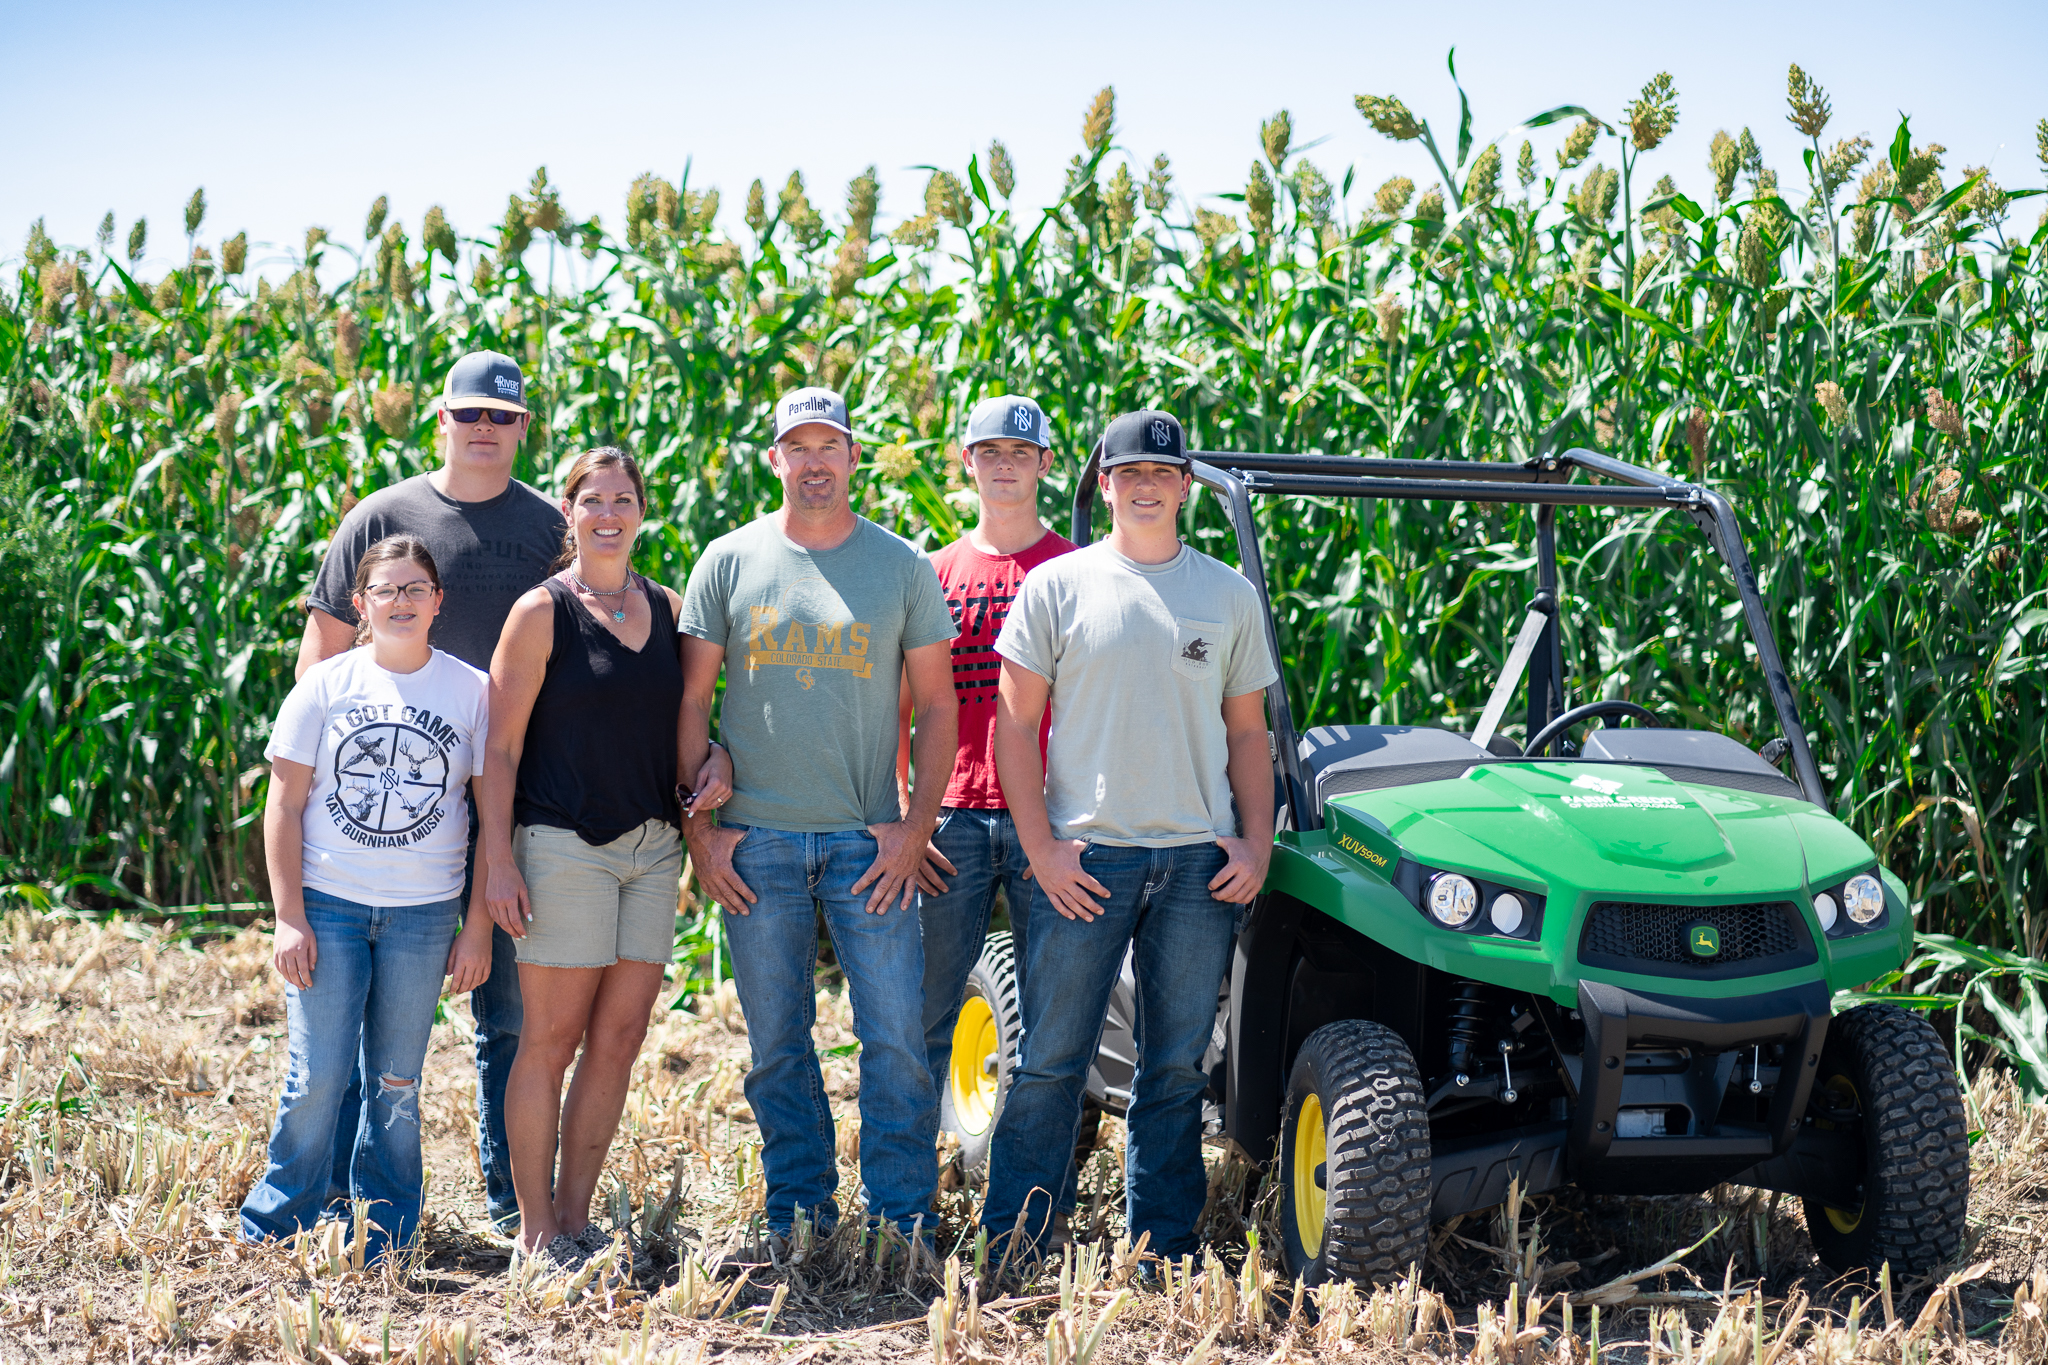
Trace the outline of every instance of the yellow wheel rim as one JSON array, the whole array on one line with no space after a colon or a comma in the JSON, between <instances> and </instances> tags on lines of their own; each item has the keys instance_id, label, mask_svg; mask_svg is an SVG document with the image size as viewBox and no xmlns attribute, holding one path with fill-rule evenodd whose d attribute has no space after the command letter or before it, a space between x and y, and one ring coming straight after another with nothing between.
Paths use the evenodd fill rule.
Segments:
<instances>
[{"instance_id":1,"label":"yellow wheel rim","mask_svg":"<svg viewBox=\"0 0 2048 1365\"><path fill-rule=\"evenodd\" d=\"M1298 1113L1294 1138L1292 1172L1293 1202L1297 1232L1304 1252L1311 1258L1319 1257L1325 1221L1326 1191L1317 1181L1317 1171L1326 1163L1326 1138L1324 1118L1319 1096L1310 1093L1303 1100Z\"/></svg>"},{"instance_id":2,"label":"yellow wheel rim","mask_svg":"<svg viewBox=\"0 0 2048 1365\"><path fill-rule=\"evenodd\" d=\"M953 1031L949 1081L954 1112L963 1134L978 1136L988 1131L994 1119L999 1097L997 1065L1000 1049L1000 1034L994 1014L985 996L969 995L964 1001Z\"/></svg>"},{"instance_id":3,"label":"yellow wheel rim","mask_svg":"<svg viewBox=\"0 0 2048 1365\"><path fill-rule=\"evenodd\" d=\"M1864 1206L1859 1205L1852 1210L1824 1204L1823 1209L1827 1219L1837 1233L1846 1235L1855 1232L1863 1220ZM1822 1087L1823 1092L1837 1100L1860 1109L1860 1097L1853 1083L1846 1076L1836 1075L1829 1078ZM1834 1125L1829 1120L1819 1120L1818 1125L1831 1129Z\"/></svg>"}]
</instances>

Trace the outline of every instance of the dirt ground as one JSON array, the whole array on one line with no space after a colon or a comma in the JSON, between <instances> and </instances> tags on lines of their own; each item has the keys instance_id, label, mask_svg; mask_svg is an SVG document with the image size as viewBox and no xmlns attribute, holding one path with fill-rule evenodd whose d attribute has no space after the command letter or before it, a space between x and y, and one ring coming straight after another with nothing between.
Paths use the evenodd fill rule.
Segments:
<instances>
[{"instance_id":1,"label":"dirt ground","mask_svg":"<svg viewBox=\"0 0 2048 1365\"><path fill-rule=\"evenodd\" d=\"M2048 1104L2025 1105L1996 1077L1974 1084L1971 1244L1951 1275L1921 1284L1830 1280L1808 1251L1797 1202L1725 1186L1702 1198L1536 1197L1438 1229L1419 1278L1380 1291L1302 1290L1280 1273L1270 1192L1242 1162L1212 1151L1211 1252L1144 1286L1120 1234L1119 1132L1111 1121L1083 1180L1079 1256L984 1303L970 1231L975 1191L949 1163L936 1213L943 1265L860 1242L855 1219L793 1264L770 1264L751 1234L761 1201L757 1135L743 1097L746 1033L729 989L668 1009L679 988L664 991L607 1170L600 1221L623 1228L658 1273L514 1276L505 1244L487 1234L477 1167L467 1005L450 1000L427 1059L422 1111L429 1181L426 1231L411 1263L363 1268L345 1223L276 1248L237 1243L235 1209L260 1171L285 1057L284 1002L260 930L194 947L140 923L85 924L16 912L0 924L0 1363L118 1361L470 1362L591 1361L615 1365L832 1360L1192 1362L1411 1356L1484 1365L1585 1365L1591 1358L1695 1365L2048 1360ZM818 1049L841 1125L842 1203L857 1189L857 1063L848 1012L833 982L820 978Z\"/></svg>"}]
</instances>

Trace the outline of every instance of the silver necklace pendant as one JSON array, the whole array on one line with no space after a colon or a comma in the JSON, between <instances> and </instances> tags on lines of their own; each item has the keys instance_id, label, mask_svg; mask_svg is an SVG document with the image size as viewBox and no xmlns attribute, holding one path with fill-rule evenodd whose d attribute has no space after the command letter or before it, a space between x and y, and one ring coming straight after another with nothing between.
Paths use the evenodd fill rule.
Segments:
<instances>
[{"instance_id":1,"label":"silver necklace pendant","mask_svg":"<svg viewBox=\"0 0 2048 1365\"><path fill-rule=\"evenodd\" d=\"M626 619L626 612L622 609L612 611L612 616L615 622L623 623Z\"/></svg>"}]
</instances>

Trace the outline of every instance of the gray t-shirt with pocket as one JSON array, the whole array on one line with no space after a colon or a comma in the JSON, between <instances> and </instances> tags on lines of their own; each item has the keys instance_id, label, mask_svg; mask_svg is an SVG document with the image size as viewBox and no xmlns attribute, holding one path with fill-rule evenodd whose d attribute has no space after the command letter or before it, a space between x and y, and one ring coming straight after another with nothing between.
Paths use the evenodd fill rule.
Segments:
<instances>
[{"instance_id":1,"label":"gray t-shirt with pocket","mask_svg":"<svg viewBox=\"0 0 2048 1365\"><path fill-rule=\"evenodd\" d=\"M351 600L357 567L366 550L391 535L408 534L422 538L433 558L444 589L443 606L431 632L433 644L486 673L510 610L520 596L542 582L563 545L565 521L557 505L516 479L498 497L482 502L458 502L435 489L427 475L418 475L371 493L347 513L331 541L307 602L350 625L358 624Z\"/></svg>"},{"instance_id":2,"label":"gray t-shirt with pocket","mask_svg":"<svg viewBox=\"0 0 2048 1365\"><path fill-rule=\"evenodd\" d=\"M994 646L1001 656L1049 680L1051 725L1047 754L1046 802L1056 836L1112 845L1167 847L1203 842L1239 833L1227 771L1229 745L1221 711L1223 699L1261 690L1277 679L1254 586L1225 564L1188 547L1163 565L1139 564L1099 542L1032 569Z\"/></svg>"},{"instance_id":3,"label":"gray t-shirt with pocket","mask_svg":"<svg viewBox=\"0 0 2048 1365\"><path fill-rule=\"evenodd\" d=\"M909 543L862 517L850 538L830 551L808 551L784 536L771 513L710 543L690 575L678 624L683 632L723 647L726 683L720 713L720 737L732 754L734 793L720 815L727 822L793 832L821 833L861 829L900 818L896 781L899 682L905 651L953 639L957 629L929 559Z\"/></svg>"}]
</instances>

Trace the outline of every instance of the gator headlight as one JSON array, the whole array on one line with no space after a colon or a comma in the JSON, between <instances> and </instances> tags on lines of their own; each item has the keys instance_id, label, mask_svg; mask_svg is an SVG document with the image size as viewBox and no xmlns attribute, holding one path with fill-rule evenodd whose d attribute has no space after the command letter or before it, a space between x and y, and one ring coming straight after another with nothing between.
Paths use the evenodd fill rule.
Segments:
<instances>
[{"instance_id":1,"label":"gator headlight","mask_svg":"<svg viewBox=\"0 0 2048 1365\"><path fill-rule=\"evenodd\" d=\"M1428 912L1438 923L1450 928L1462 928L1472 920L1479 907L1478 892L1472 881L1462 875L1454 873L1443 873L1435 877L1430 884L1427 899Z\"/></svg>"},{"instance_id":2,"label":"gator headlight","mask_svg":"<svg viewBox=\"0 0 2048 1365\"><path fill-rule=\"evenodd\" d=\"M1884 901L1882 886L1877 877L1866 873L1849 879L1843 890L1846 911L1850 920L1860 926L1868 926L1883 913Z\"/></svg>"},{"instance_id":3,"label":"gator headlight","mask_svg":"<svg viewBox=\"0 0 2048 1365\"><path fill-rule=\"evenodd\" d=\"M1833 895L1823 892L1814 897L1812 906L1823 933L1832 932L1837 921L1838 907Z\"/></svg>"},{"instance_id":4,"label":"gator headlight","mask_svg":"<svg viewBox=\"0 0 2048 1365\"><path fill-rule=\"evenodd\" d=\"M1511 892L1503 892L1495 897L1489 909L1489 918L1494 929L1504 935L1515 935L1524 923L1525 913L1522 898Z\"/></svg>"}]
</instances>

